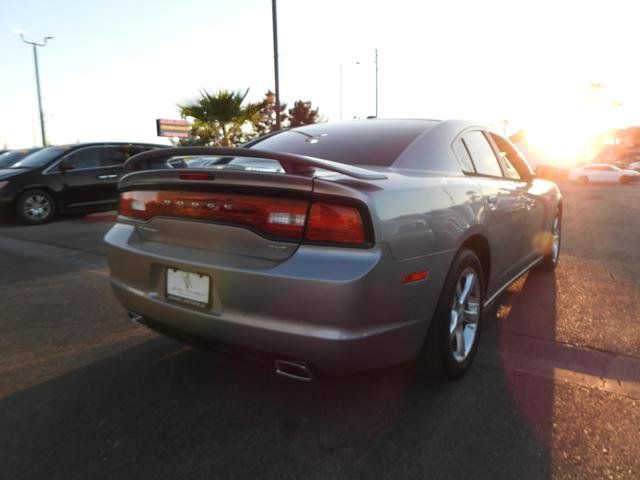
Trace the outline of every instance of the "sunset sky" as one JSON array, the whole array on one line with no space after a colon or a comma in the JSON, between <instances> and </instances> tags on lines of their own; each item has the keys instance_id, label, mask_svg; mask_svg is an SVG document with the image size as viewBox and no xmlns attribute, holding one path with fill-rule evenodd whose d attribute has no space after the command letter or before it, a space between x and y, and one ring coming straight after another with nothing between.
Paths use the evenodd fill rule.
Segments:
<instances>
[{"instance_id":1,"label":"sunset sky","mask_svg":"<svg viewBox=\"0 0 640 480\"><path fill-rule=\"evenodd\" d=\"M379 49L380 117L470 118L496 125L506 118L508 133L525 127L532 139L560 152L573 152L588 134L609 127L640 123L640 69L637 65L639 2L631 0L588 1L500 0L435 2L398 0L393 2L314 0L282 0L278 1L282 100L291 103L297 99L311 100L328 120L340 119L340 64L343 72L343 119L374 114L374 48ZM81 1L3 0L0 4L0 50L3 54L0 81L0 146L18 147L38 144L39 136L32 53L12 29L25 28L29 40L53 34L56 38L40 52L41 78L49 141L53 143L98 140L156 141L155 118L179 118L175 104L194 98L200 88L250 89L250 98L258 101L273 84L270 0L113 1L109 2ZM590 88L595 81L605 88Z\"/></svg>"}]
</instances>

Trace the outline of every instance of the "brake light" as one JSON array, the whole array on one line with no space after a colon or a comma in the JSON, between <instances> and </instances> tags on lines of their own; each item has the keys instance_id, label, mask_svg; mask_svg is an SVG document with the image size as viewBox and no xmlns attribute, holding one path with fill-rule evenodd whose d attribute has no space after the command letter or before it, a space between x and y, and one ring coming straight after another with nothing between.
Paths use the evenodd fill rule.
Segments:
<instances>
[{"instance_id":1,"label":"brake light","mask_svg":"<svg viewBox=\"0 0 640 480\"><path fill-rule=\"evenodd\" d=\"M315 242L325 242L355 244L361 244L365 242L364 226L359 211L355 208L346 206L323 203L313 203L310 210L308 223L305 238Z\"/></svg>"},{"instance_id":2,"label":"brake light","mask_svg":"<svg viewBox=\"0 0 640 480\"><path fill-rule=\"evenodd\" d=\"M136 219L148 220L156 216L167 216L216 221L250 227L267 234L290 239L302 239L308 204L305 200L247 195L200 192L146 191L133 191L121 193L119 205L119 214Z\"/></svg>"},{"instance_id":3,"label":"brake light","mask_svg":"<svg viewBox=\"0 0 640 480\"><path fill-rule=\"evenodd\" d=\"M190 173L180 174L179 177L182 180L210 180L214 178L212 174L208 173L202 173L196 172L198 173Z\"/></svg>"}]
</instances>

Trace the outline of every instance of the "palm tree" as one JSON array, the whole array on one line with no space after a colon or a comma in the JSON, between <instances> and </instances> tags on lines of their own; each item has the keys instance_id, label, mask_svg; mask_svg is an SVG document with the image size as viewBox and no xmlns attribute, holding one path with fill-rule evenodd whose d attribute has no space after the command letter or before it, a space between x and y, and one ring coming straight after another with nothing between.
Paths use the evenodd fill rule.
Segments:
<instances>
[{"instance_id":1,"label":"palm tree","mask_svg":"<svg viewBox=\"0 0 640 480\"><path fill-rule=\"evenodd\" d=\"M198 97L194 102L184 105L178 105L182 117L190 117L194 118L192 134L201 138L204 144L224 146L234 146L233 139L242 137L242 129L248 122L253 124L259 119L261 110L263 106L261 102L243 104L248 93L249 89L244 92L238 91L220 90L212 94L203 89Z\"/></svg>"},{"instance_id":2,"label":"palm tree","mask_svg":"<svg viewBox=\"0 0 640 480\"><path fill-rule=\"evenodd\" d=\"M300 126L322 122L323 120L319 113L319 108L313 109L311 101L305 101L299 100L294 102L294 106L289 109L289 127L294 128Z\"/></svg>"}]
</instances>

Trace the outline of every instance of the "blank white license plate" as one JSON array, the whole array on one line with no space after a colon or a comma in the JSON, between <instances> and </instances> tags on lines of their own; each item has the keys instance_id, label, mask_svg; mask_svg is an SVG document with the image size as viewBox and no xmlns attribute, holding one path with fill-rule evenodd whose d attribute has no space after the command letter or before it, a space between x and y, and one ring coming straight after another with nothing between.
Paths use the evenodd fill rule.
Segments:
<instances>
[{"instance_id":1,"label":"blank white license plate","mask_svg":"<svg viewBox=\"0 0 640 480\"><path fill-rule=\"evenodd\" d=\"M171 268L167 268L167 298L198 307L207 307L210 302L210 288L211 280L209 276L201 274L189 272Z\"/></svg>"}]
</instances>

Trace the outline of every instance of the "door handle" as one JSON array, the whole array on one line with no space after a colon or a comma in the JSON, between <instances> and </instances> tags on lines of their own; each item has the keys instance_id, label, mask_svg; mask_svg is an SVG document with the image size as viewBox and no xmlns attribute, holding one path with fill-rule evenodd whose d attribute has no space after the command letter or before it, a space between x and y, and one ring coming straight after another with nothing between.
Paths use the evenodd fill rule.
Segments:
<instances>
[{"instance_id":1,"label":"door handle","mask_svg":"<svg viewBox=\"0 0 640 480\"><path fill-rule=\"evenodd\" d=\"M111 174L107 175L98 175L97 178L100 179L111 179L116 178L119 176L116 174Z\"/></svg>"}]
</instances>

